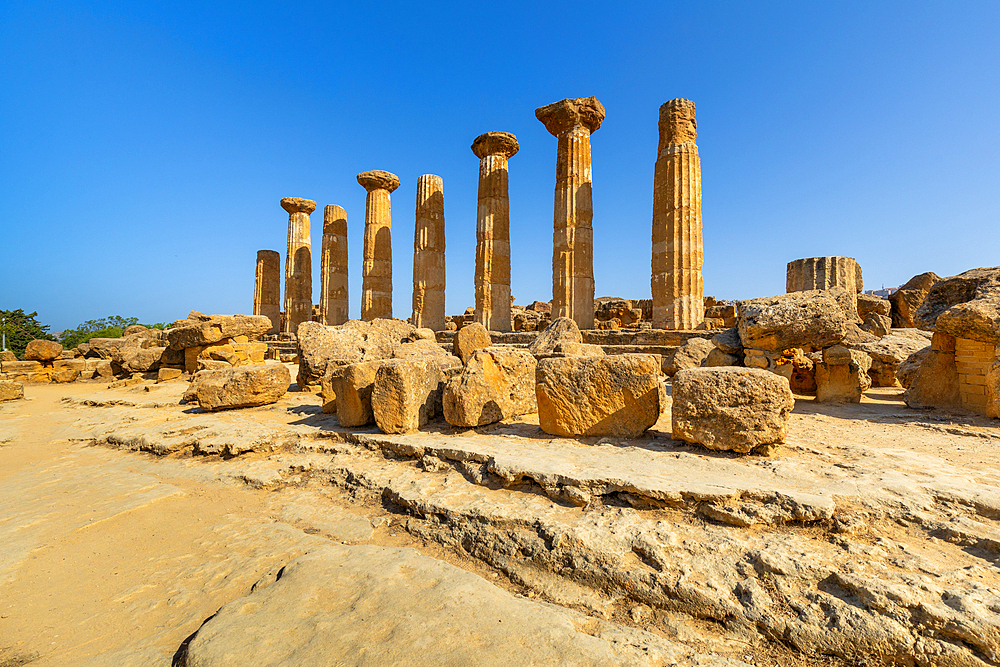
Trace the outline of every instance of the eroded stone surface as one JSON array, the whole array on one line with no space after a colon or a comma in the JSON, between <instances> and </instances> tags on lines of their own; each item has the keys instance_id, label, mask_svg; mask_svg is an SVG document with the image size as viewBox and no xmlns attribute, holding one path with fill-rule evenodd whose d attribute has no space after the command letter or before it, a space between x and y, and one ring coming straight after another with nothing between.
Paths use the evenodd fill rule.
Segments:
<instances>
[{"instance_id":1,"label":"eroded stone surface","mask_svg":"<svg viewBox=\"0 0 1000 667\"><path fill-rule=\"evenodd\" d=\"M447 422L455 426L474 427L494 423L511 417L537 412L537 405L534 387L536 367L536 360L528 351L509 348L490 347L475 351L466 362L461 375L450 379L445 386L442 399L444 416Z\"/></svg>"},{"instance_id":2,"label":"eroded stone surface","mask_svg":"<svg viewBox=\"0 0 1000 667\"><path fill-rule=\"evenodd\" d=\"M197 402L202 409L209 411L259 406L275 402L285 394L291 382L291 378L287 367L278 363L267 364L211 371L199 379L195 390Z\"/></svg>"},{"instance_id":3,"label":"eroded stone surface","mask_svg":"<svg viewBox=\"0 0 1000 667\"><path fill-rule=\"evenodd\" d=\"M29 342L25 348L24 355L24 360L51 361L58 358L63 351L62 345L55 341L36 339Z\"/></svg>"},{"instance_id":4,"label":"eroded stone surface","mask_svg":"<svg viewBox=\"0 0 1000 667\"><path fill-rule=\"evenodd\" d=\"M739 303L738 328L744 347L779 352L787 348L810 346L818 349L830 346L843 340L847 330L847 320L843 309L831 295L824 291L814 290L810 291L797 291L782 295L748 300Z\"/></svg>"}]
</instances>

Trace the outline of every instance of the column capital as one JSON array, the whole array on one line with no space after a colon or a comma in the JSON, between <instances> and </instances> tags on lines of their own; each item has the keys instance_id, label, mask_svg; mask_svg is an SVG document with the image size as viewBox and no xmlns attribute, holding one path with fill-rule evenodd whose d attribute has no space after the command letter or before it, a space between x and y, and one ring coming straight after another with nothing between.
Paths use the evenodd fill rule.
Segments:
<instances>
[{"instance_id":1,"label":"column capital","mask_svg":"<svg viewBox=\"0 0 1000 667\"><path fill-rule=\"evenodd\" d=\"M294 213L304 213L309 214L313 212L317 205L315 201L302 198L292 197L286 197L281 200L280 204L284 210L291 214Z\"/></svg>"},{"instance_id":2,"label":"column capital","mask_svg":"<svg viewBox=\"0 0 1000 667\"><path fill-rule=\"evenodd\" d=\"M605 110L602 104L594 96L585 98L568 98L536 109L535 114L537 119L542 122L550 133L557 137L577 127L585 127L592 132L597 131L605 117Z\"/></svg>"},{"instance_id":3,"label":"column capital","mask_svg":"<svg viewBox=\"0 0 1000 667\"><path fill-rule=\"evenodd\" d=\"M482 159L490 155L501 155L506 158L510 158L518 152L519 146L515 135L511 133L499 131L491 131L480 135L472 142L471 149L476 156Z\"/></svg>"},{"instance_id":4,"label":"column capital","mask_svg":"<svg viewBox=\"0 0 1000 667\"><path fill-rule=\"evenodd\" d=\"M690 100L679 98L664 103L660 108L659 124L661 137L664 144L679 144L687 142L695 142L697 137L697 126L695 114L695 103Z\"/></svg>"},{"instance_id":5,"label":"column capital","mask_svg":"<svg viewBox=\"0 0 1000 667\"><path fill-rule=\"evenodd\" d=\"M374 170L357 174L357 181L361 185L369 192L379 189L387 190L390 193L399 187L400 182L398 177L390 172L378 170Z\"/></svg>"}]
</instances>

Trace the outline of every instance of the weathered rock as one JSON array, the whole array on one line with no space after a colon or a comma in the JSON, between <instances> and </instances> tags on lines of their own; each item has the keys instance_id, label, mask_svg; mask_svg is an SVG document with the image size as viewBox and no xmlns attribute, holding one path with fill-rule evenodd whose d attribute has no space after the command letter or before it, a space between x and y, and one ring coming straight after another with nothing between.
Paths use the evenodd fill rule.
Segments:
<instances>
[{"instance_id":1,"label":"weathered rock","mask_svg":"<svg viewBox=\"0 0 1000 667\"><path fill-rule=\"evenodd\" d=\"M671 366L675 371L691 368L696 368L702 366L705 361L713 350L717 349L711 340L703 338L691 338L678 348L673 357Z\"/></svg>"},{"instance_id":2,"label":"weathered rock","mask_svg":"<svg viewBox=\"0 0 1000 667\"><path fill-rule=\"evenodd\" d=\"M161 383L180 378L183 374L183 370L176 368L161 367L158 371L156 383Z\"/></svg>"},{"instance_id":3,"label":"weathered rock","mask_svg":"<svg viewBox=\"0 0 1000 667\"><path fill-rule=\"evenodd\" d=\"M53 371L50 377L50 381L54 383L64 383L73 382L79 379L81 373L79 370L68 368L64 368Z\"/></svg>"},{"instance_id":4,"label":"weathered rock","mask_svg":"<svg viewBox=\"0 0 1000 667\"><path fill-rule=\"evenodd\" d=\"M408 548L331 545L320 547L284 566L279 573L257 583L249 595L227 604L201 626L178 664L182 667L222 667L241 663L246 656L253 656L254 665L405 665L413 667L475 665L482 667L509 665L571 665L581 667L678 665L682 667L736 667L744 663L706 656L692 656L690 649L642 631L626 628L557 606L535 602L503 591L476 575Z\"/></svg>"},{"instance_id":5,"label":"weathered rock","mask_svg":"<svg viewBox=\"0 0 1000 667\"><path fill-rule=\"evenodd\" d=\"M540 427L547 433L564 436L597 436L638 437L656 422L660 412L658 364L652 355L627 354L602 357L570 357L542 359L537 364L535 385Z\"/></svg>"},{"instance_id":6,"label":"weathered rock","mask_svg":"<svg viewBox=\"0 0 1000 667\"><path fill-rule=\"evenodd\" d=\"M742 354L744 347L741 340L738 328L734 327L724 330L714 335L711 340L713 344L723 352L733 355Z\"/></svg>"},{"instance_id":7,"label":"weathered rock","mask_svg":"<svg viewBox=\"0 0 1000 667\"><path fill-rule=\"evenodd\" d=\"M25 349L24 356L24 360L51 361L57 359L63 351L62 345L57 342L48 340L36 339L29 342Z\"/></svg>"},{"instance_id":8,"label":"weathered rock","mask_svg":"<svg viewBox=\"0 0 1000 667\"><path fill-rule=\"evenodd\" d=\"M846 333L841 342L844 345L850 347L856 347L862 344L877 342L879 337L869 332L864 330L855 322L848 322L846 326Z\"/></svg>"},{"instance_id":9,"label":"weathered rock","mask_svg":"<svg viewBox=\"0 0 1000 667\"><path fill-rule=\"evenodd\" d=\"M605 356L605 351L600 345L583 343L578 343L562 342L555 345L554 354L557 355L589 356Z\"/></svg>"},{"instance_id":10,"label":"weathered rock","mask_svg":"<svg viewBox=\"0 0 1000 667\"><path fill-rule=\"evenodd\" d=\"M166 331L168 347L175 350L207 345L245 334L250 340L255 340L270 330L272 326L271 320L266 316L242 315L213 315L207 316L193 311L187 320L175 322L174 326Z\"/></svg>"},{"instance_id":11,"label":"weathered rock","mask_svg":"<svg viewBox=\"0 0 1000 667\"><path fill-rule=\"evenodd\" d=\"M779 352L784 349L795 347L809 347L821 349L840 342L847 332L847 320L842 307L827 291L814 290L791 293L739 302L738 327L743 347Z\"/></svg>"},{"instance_id":12,"label":"weathered rock","mask_svg":"<svg viewBox=\"0 0 1000 667\"><path fill-rule=\"evenodd\" d=\"M917 371L912 377L908 390L904 395L904 400L910 408L954 408L961 407L961 397L959 389L959 381L955 357L955 337L942 333L935 333L932 339L931 348L923 358Z\"/></svg>"},{"instance_id":13,"label":"weathered rock","mask_svg":"<svg viewBox=\"0 0 1000 667\"><path fill-rule=\"evenodd\" d=\"M1000 296L996 297L977 299L964 303L957 304L949 308L938 316L935 325L935 331L941 332L957 337L987 343L995 344L1000 343Z\"/></svg>"},{"instance_id":14,"label":"weathered rock","mask_svg":"<svg viewBox=\"0 0 1000 667\"><path fill-rule=\"evenodd\" d=\"M741 359L739 356L725 352L717 347L711 350L702 365L708 367L735 366L741 366Z\"/></svg>"},{"instance_id":15,"label":"weathered rock","mask_svg":"<svg viewBox=\"0 0 1000 667\"><path fill-rule=\"evenodd\" d=\"M376 372L371 396L372 410L376 424L384 433L404 433L416 430L441 414L441 397L447 369L460 367L460 362L453 357L454 362L441 358L396 359L383 362Z\"/></svg>"},{"instance_id":16,"label":"weathered rock","mask_svg":"<svg viewBox=\"0 0 1000 667\"><path fill-rule=\"evenodd\" d=\"M860 344L855 348L867 352L872 359L872 366L869 373L874 386L885 387L897 386L897 373L901 364L914 353L930 345L930 335L918 329L892 329L889 334L874 342Z\"/></svg>"},{"instance_id":17,"label":"weathered rock","mask_svg":"<svg viewBox=\"0 0 1000 667\"><path fill-rule=\"evenodd\" d=\"M931 352L930 345L929 345L913 353L902 362L899 365L896 371L896 379L902 387L907 388L911 386L913 380L919 372L920 367Z\"/></svg>"},{"instance_id":18,"label":"weathered rock","mask_svg":"<svg viewBox=\"0 0 1000 667\"><path fill-rule=\"evenodd\" d=\"M403 343L393 349L392 358L401 359L430 356L433 357L450 357L460 361L442 347L435 342L424 339Z\"/></svg>"},{"instance_id":19,"label":"weathered rock","mask_svg":"<svg viewBox=\"0 0 1000 667\"><path fill-rule=\"evenodd\" d=\"M212 371L202 377L200 372L197 377L196 400L201 408L208 411L259 406L277 402L286 392L291 382L290 374L287 367L278 363L270 363L265 365L248 366Z\"/></svg>"},{"instance_id":20,"label":"weathered rock","mask_svg":"<svg viewBox=\"0 0 1000 667\"><path fill-rule=\"evenodd\" d=\"M490 347L492 343L489 331L484 325L478 322L474 322L465 326L461 329L457 331L453 339L453 344L454 354L460 358L462 363L466 363L475 351Z\"/></svg>"},{"instance_id":21,"label":"weathered rock","mask_svg":"<svg viewBox=\"0 0 1000 667\"><path fill-rule=\"evenodd\" d=\"M149 328L139 324L135 324L129 326L124 329L122 334L123 336L140 335L145 334L149 332Z\"/></svg>"},{"instance_id":22,"label":"weathered rock","mask_svg":"<svg viewBox=\"0 0 1000 667\"><path fill-rule=\"evenodd\" d=\"M122 344L108 348L110 359L120 367L123 372L130 373L156 371L159 367L163 353L167 349L163 347L143 347L141 338L131 337L124 340Z\"/></svg>"},{"instance_id":23,"label":"weathered rock","mask_svg":"<svg viewBox=\"0 0 1000 667\"><path fill-rule=\"evenodd\" d=\"M557 345L564 343L582 343L583 339L579 328L574 320L567 317L557 317L536 337L528 347L529 352L538 357L553 354Z\"/></svg>"},{"instance_id":24,"label":"weathered rock","mask_svg":"<svg viewBox=\"0 0 1000 667\"><path fill-rule=\"evenodd\" d=\"M891 329L892 321L889 316L871 312L860 326L861 329L875 336L880 337L887 335Z\"/></svg>"},{"instance_id":25,"label":"weathered rock","mask_svg":"<svg viewBox=\"0 0 1000 667\"><path fill-rule=\"evenodd\" d=\"M889 296L891 307L892 326L896 328L917 328L913 318L916 312L922 304L931 287L941 278L933 272L926 272L913 277L895 292Z\"/></svg>"},{"instance_id":26,"label":"weathered rock","mask_svg":"<svg viewBox=\"0 0 1000 667\"><path fill-rule=\"evenodd\" d=\"M374 420L371 397L376 374L383 361L377 360L340 366L329 365L324 377L322 395L324 403L323 408L324 413L336 413L341 427L357 427L371 424Z\"/></svg>"},{"instance_id":27,"label":"weathered rock","mask_svg":"<svg viewBox=\"0 0 1000 667\"><path fill-rule=\"evenodd\" d=\"M537 412L537 405L534 387L536 367L536 360L528 351L512 348L491 347L475 351L466 363L461 375L450 379L444 387L442 401L445 420L454 426L475 427L493 423L519 415Z\"/></svg>"},{"instance_id":28,"label":"weathered rock","mask_svg":"<svg viewBox=\"0 0 1000 667\"><path fill-rule=\"evenodd\" d=\"M986 411L986 416L992 418L1000 418L1000 363L994 363L986 375L987 400Z\"/></svg>"},{"instance_id":29,"label":"weathered rock","mask_svg":"<svg viewBox=\"0 0 1000 667\"><path fill-rule=\"evenodd\" d=\"M891 315L891 304L889 300L877 295L860 293L862 294L857 294L857 313L861 320L865 320L871 313L887 316Z\"/></svg>"},{"instance_id":30,"label":"weathered rock","mask_svg":"<svg viewBox=\"0 0 1000 667\"><path fill-rule=\"evenodd\" d=\"M694 368L679 371L673 378L671 423L673 438L702 445L712 450L725 450L747 453L758 447L784 442L794 401L787 379L762 369L741 368Z\"/></svg>"},{"instance_id":31,"label":"weathered rock","mask_svg":"<svg viewBox=\"0 0 1000 667\"><path fill-rule=\"evenodd\" d=\"M0 381L0 402L19 399L22 399L24 395L23 384L19 382L7 381Z\"/></svg>"},{"instance_id":32,"label":"weathered rock","mask_svg":"<svg viewBox=\"0 0 1000 667\"><path fill-rule=\"evenodd\" d=\"M17 361L17 358L14 352L10 350L2 350L0 353L0 362L11 361Z\"/></svg>"},{"instance_id":33,"label":"weathered rock","mask_svg":"<svg viewBox=\"0 0 1000 667\"><path fill-rule=\"evenodd\" d=\"M835 403L859 403L862 395L872 384L868 374L872 361L866 352L838 346L824 350L824 362L815 365L816 401ZM830 354L831 350L836 350Z\"/></svg>"},{"instance_id":34,"label":"weathered rock","mask_svg":"<svg viewBox=\"0 0 1000 667\"><path fill-rule=\"evenodd\" d=\"M1000 301L1000 267L972 269L956 276L945 278L938 281L931 287L913 319L916 326L923 329L957 335L937 328L939 317L954 306L977 300ZM976 332L979 327L974 325L967 332L964 325L971 325L979 320L977 307L972 310L956 318L956 323L965 334ZM987 337L996 336L996 332L991 325L988 313L995 310L996 306L989 306L983 313L986 317L986 330L982 333ZM958 337L968 338L990 342L981 338L959 333Z\"/></svg>"},{"instance_id":35,"label":"weathered rock","mask_svg":"<svg viewBox=\"0 0 1000 667\"><path fill-rule=\"evenodd\" d=\"M301 387L318 386L321 382L329 362L335 362L339 365L375 360L392 358L394 350L403 343L417 340L416 328L406 322L381 318L370 321L350 320L342 325L329 327L316 322L303 322L299 327L297 340L299 364L298 383Z\"/></svg>"}]
</instances>

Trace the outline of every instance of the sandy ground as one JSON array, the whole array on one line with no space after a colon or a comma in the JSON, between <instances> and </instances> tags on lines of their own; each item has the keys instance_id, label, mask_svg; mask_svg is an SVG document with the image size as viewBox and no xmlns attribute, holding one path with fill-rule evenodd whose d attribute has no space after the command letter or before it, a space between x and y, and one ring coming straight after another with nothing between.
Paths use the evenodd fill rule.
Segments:
<instances>
[{"instance_id":1,"label":"sandy ground","mask_svg":"<svg viewBox=\"0 0 1000 667\"><path fill-rule=\"evenodd\" d=\"M329 485L286 485L276 489L257 489L232 474L233 463L218 457L156 456L95 446L81 435L81 410L68 407L62 397L104 391L104 385L80 383L71 385L27 385L27 400L0 404L0 656L0 665L169 665L181 643L225 603L247 594L260 578L329 539L349 544L410 545L531 597L535 592L510 582L487 565L448 548L413 537L402 528L399 512ZM1000 433L996 423L973 415L910 411L901 403L899 389L870 391L860 406L833 406L798 400L783 458L844 469L871 467L873 455L891 468L895 457L907 466L949 466L966 471L971 482L1000 488L1000 470L995 462ZM317 395L290 393L282 410L260 413L260 420L281 426L320 418ZM174 402L183 384L156 386L148 396ZM780 652L782 664L818 664L826 661ZM660 441L670 438L668 414L653 431ZM672 441L664 447L686 452L693 448ZM250 454L238 458L251 463L268 457ZM768 459L756 456L755 466L769 466Z\"/></svg>"}]
</instances>

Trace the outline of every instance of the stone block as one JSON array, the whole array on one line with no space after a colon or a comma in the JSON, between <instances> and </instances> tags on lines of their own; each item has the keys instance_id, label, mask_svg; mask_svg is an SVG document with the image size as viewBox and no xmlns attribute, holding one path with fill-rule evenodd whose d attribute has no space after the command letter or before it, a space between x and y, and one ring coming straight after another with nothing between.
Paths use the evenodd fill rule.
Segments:
<instances>
[{"instance_id":1,"label":"stone block","mask_svg":"<svg viewBox=\"0 0 1000 667\"><path fill-rule=\"evenodd\" d=\"M76 381L80 376L80 371L75 369L67 368L62 368L53 371L50 377L50 381L56 383L66 383Z\"/></svg>"},{"instance_id":2,"label":"stone block","mask_svg":"<svg viewBox=\"0 0 1000 667\"><path fill-rule=\"evenodd\" d=\"M536 364L535 357L525 350L511 348L491 347L475 351L466 363L461 375L450 379L444 387L443 396L443 411L446 421L454 426L475 427L493 423L519 415L536 412L537 406L534 387Z\"/></svg>"},{"instance_id":3,"label":"stone block","mask_svg":"<svg viewBox=\"0 0 1000 667\"><path fill-rule=\"evenodd\" d=\"M535 338L530 344L528 349L534 356L541 357L554 353L557 345L568 343L580 343L584 342L579 328L574 320L566 317L560 317L555 319L541 332ZM596 341L589 341L596 344L601 344Z\"/></svg>"},{"instance_id":4,"label":"stone block","mask_svg":"<svg viewBox=\"0 0 1000 667\"><path fill-rule=\"evenodd\" d=\"M24 395L23 384L19 382L7 381L0 381L0 402L19 399L22 399Z\"/></svg>"},{"instance_id":5,"label":"stone block","mask_svg":"<svg viewBox=\"0 0 1000 667\"><path fill-rule=\"evenodd\" d=\"M324 413L336 413L341 427L360 427L373 423L374 417L372 406L372 392L378 368L385 362L377 360L338 366L328 365L322 386L323 408Z\"/></svg>"},{"instance_id":6,"label":"stone block","mask_svg":"<svg viewBox=\"0 0 1000 667\"><path fill-rule=\"evenodd\" d=\"M291 382L291 376L286 365L268 364L212 371L200 377L196 389L196 400L202 409L209 411L259 406L277 402L286 392Z\"/></svg>"},{"instance_id":7,"label":"stone block","mask_svg":"<svg viewBox=\"0 0 1000 667\"><path fill-rule=\"evenodd\" d=\"M36 339L29 342L25 349L24 356L24 360L50 361L58 359L63 351L62 347L58 342L47 340Z\"/></svg>"},{"instance_id":8,"label":"stone block","mask_svg":"<svg viewBox=\"0 0 1000 667\"><path fill-rule=\"evenodd\" d=\"M77 371L83 371L88 369L88 360L81 358L75 358L73 359L60 359L53 361L53 369L57 371L65 369L69 369Z\"/></svg>"},{"instance_id":9,"label":"stone block","mask_svg":"<svg viewBox=\"0 0 1000 667\"><path fill-rule=\"evenodd\" d=\"M0 371L7 373L27 374L41 371L44 365L39 361L31 360L19 361L15 360L13 361L6 361L0 362Z\"/></svg>"},{"instance_id":10,"label":"stone block","mask_svg":"<svg viewBox=\"0 0 1000 667\"><path fill-rule=\"evenodd\" d=\"M672 395L673 401L671 415L673 438L702 445L710 449L747 453L759 447L781 443L785 440L794 399L787 380L779 375L760 369L722 367L718 368L695 368L678 371L672 381Z\"/></svg>"},{"instance_id":11,"label":"stone block","mask_svg":"<svg viewBox=\"0 0 1000 667\"><path fill-rule=\"evenodd\" d=\"M862 395L871 385L871 380L868 374L872 361L870 356L865 352L857 350L848 350L850 358L848 363L843 363L839 356L835 356L837 363L824 362L816 364L815 370L816 390L816 402L847 403L859 403ZM823 357L826 358L826 350Z\"/></svg>"},{"instance_id":12,"label":"stone block","mask_svg":"<svg viewBox=\"0 0 1000 667\"><path fill-rule=\"evenodd\" d=\"M446 376L445 371L447 367L457 367L461 364L456 358L454 364L440 361L436 358L423 358L386 360L377 370L372 390L372 412L377 425L384 433L404 433L416 430L430 421L441 412L441 395Z\"/></svg>"},{"instance_id":13,"label":"stone block","mask_svg":"<svg viewBox=\"0 0 1000 667\"><path fill-rule=\"evenodd\" d=\"M475 351L490 347L492 343L489 331L484 325L475 322L462 327L462 330L457 331L453 339L453 348L454 354L460 358L464 365Z\"/></svg>"},{"instance_id":14,"label":"stone block","mask_svg":"<svg viewBox=\"0 0 1000 667\"><path fill-rule=\"evenodd\" d=\"M655 423L660 413L658 362L650 355L628 354L602 357L571 357L542 359L537 363L535 388L540 427L547 433L563 436L599 436L638 437Z\"/></svg>"},{"instance_id":15,"label":"stone block","mask_svg":"<svg viewBox=\"0 0 1000 667\"><path fill-rule=\"evenodd\" d=\"M180 378L184 374L181 369L165 367L158 368L158 371L156 383L161 383Z\"/></svg>"},{"instance_id":16,"label":"stone block","mask_svg":"<svg viewBox=\"0 0 1000 667\"><path fill-rule=\"evenodd\" d=\"M793 292L786 294L743 301L739 305L738 327L742 343L745 347L777 352L794 347L808 347L820 349L839 343L846 336L848 321L842 306L829 292L815 290Z\"/></svg>"}]
</instances>

